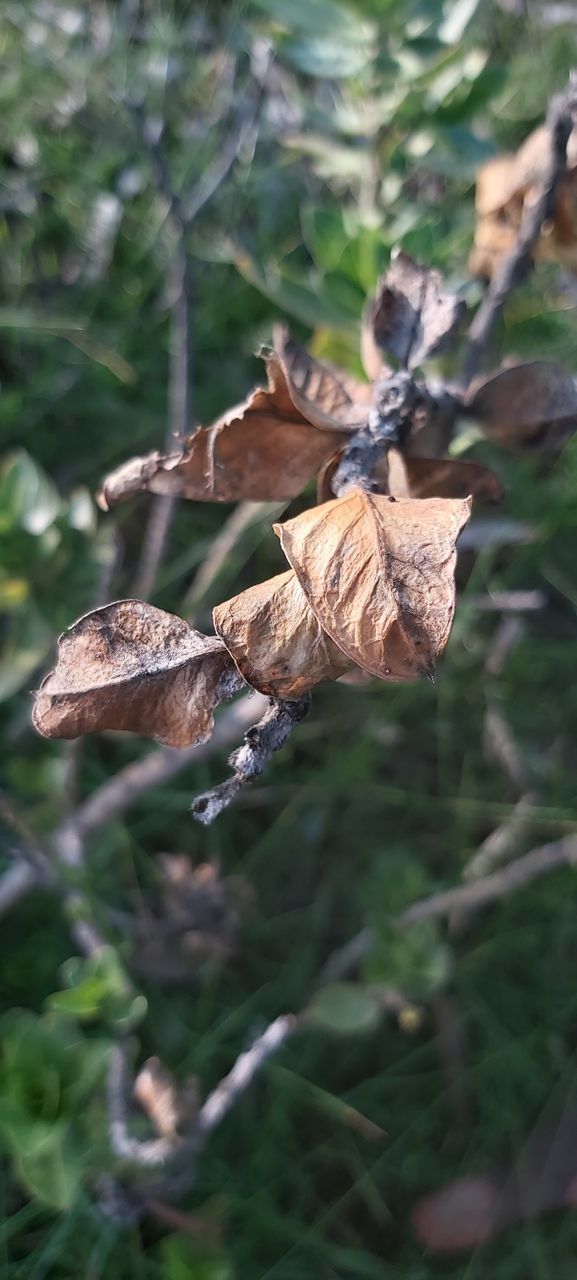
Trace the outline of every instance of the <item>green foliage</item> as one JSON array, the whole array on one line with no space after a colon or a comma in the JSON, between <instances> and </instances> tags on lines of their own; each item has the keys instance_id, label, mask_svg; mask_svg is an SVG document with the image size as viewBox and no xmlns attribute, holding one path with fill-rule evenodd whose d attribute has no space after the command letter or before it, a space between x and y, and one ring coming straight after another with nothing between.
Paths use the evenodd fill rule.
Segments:
<instances>
[{"instance_id":1,"label":"green foliage","mask_svg":"<svg viewBox=\"0 0 577 1280\"><path fill-rule=\"evenodd\" d=\"M373 1030L379 1025L381 1011L378 996L356 984L343 982L325 986L314 996L306 1012L307 1020L325 1030L341 1034L350 1034L361 1033Z\"/></svg>"},{"instance_id":2,"label":"green foliage","mask_svg":"<svg viewBox=\"0 0 577 1280\"><path fill-rule=\"evenodd\" d=\"M16 1174L32 1194L56 1210L70 1209L78 1196L86 1172L94 1174L103 1156L95 1143L94 1098L101 1086L108 1045L104 1041L84 1039L77 1028L53 1015L37 1016L25 1010L12 1010L2 1018L2 1055L0 1059L0 1132L2 1144L12 1155Z\"/></svg>"},{"instance_id":3,"label":"green foliage","mask_svg":"<svg viewBox=\"0 0 577 1280\"><path fill-rule=\"evenodd\" d=\"M87 958L71 957L63 966L62 975L66 988L49 996L48 1006L58 1014L66 1015L82 1022L102 1020L123 1033L134 1028L146 1015L147 1003L143 995L136 993L120 961L117 951L112 946L101 949L96 955Z\"/></svg>"}]
</instances>

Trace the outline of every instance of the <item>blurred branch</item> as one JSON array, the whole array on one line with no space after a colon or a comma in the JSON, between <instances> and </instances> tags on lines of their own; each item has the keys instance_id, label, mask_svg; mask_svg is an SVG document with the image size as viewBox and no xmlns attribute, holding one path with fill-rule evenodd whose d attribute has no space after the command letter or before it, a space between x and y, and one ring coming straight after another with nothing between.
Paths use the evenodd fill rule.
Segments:
<instances>
[{"instance_id":1,"label":"blurred branch","mask_svg":"<svg viewBox=\"0 0 577 1280\"><path fill-rule=\"evenodd\" d=\"M163 143L164 126L154 138L147 124L141 105L128 103L139 137L149 159L156 187L166 201L176 241L170 289L170 357L168 383L167 426L165 436L165 449L170 449L174 442L186 435L194 416L192 360L194 303L192 265L187 245L187 236L194 222L213 198L227 177L255 127L262 94L265 69L263 65L255 92L245 91L229 131L212 161L188 196L182 197L175 191L168 167ZM152 594L164 552L175 506L175 497L156 496L153 501L132 594L147 600Z\"/></svg>"},{"instance_id":2,"label":"blurred branch","mask_svg":"<svg viewBox=\"0 0 577 1280\"><path fill-rule=\"evenodd\" d=\"M3 874L0 878L0 916L12 909L21 899L34 889L40 886L40 880L37 869L20 857Z\"/></svg>"},{"instance_id":3,"label":"blurred branch","mask_svg":"<svg viewBox=\"0 0 577 1280\"><path fill-rule=\"evenodd\" d=\"M158 749L128 765L105 782L78 808L76 812L57 832L57 839L86 838L123 812L149 790L170 780L192 764L206 760L235 741L267 701L261 694L245 695L228 708L218 717L212 738L206 743L184 750Z\"/></svg>"},{"instance_id":4,"label":"blurred branch","mask_svg":"<svg viewBox=\"0 0 577 1280\"><path fill-rule=\"evenodd\" d=\"M498 900L563 866L577 866L577 835L538 847L502 869L475 881L416 900L394 919L394 923L401 929L426 920L447 918L455 912L478 910ZM329 957L321 973L322 982L335 981L354 969L369 952L374 942L374 929L367 926Z\"/></svg>"},{"instance_id":5,"label":"blurred branch","mask_svg":"<svg viewBox=\"0 0 577 1280\"><path fill-rule=\"evenodd\" d=\"M577 105L577 75L572 71L567 88L563 93L553 97L549 105L547 120L551 142L550 159L539 196L525 212L514 249L505 257L493 275L485 297L476 314L470 328L464 362L462 384L466 388L476 375L492 336L496 322L512 290L522 278L530 263L532 253L545 223L554 216L556 195L559 183L566 169L567 145L573 127Z\"/></svg>"},{"instance_id":6,"label":"blurred branch","mask_svg":"<svg viewBox=\"0 0 577 1280\"><path fill-rule=\"evenodd\" d=\"M183 615L193 625L195 611L206 596L232 552L246 531L254 525L266 519L268 524L278 518L286 508L287 503L276 503L243 501L238 503L217 532L211 544L206 557L199 567L187 591L183 601Z\"/></svg>"},{"instance_id":7,"label":"blurred branch","mask_svg":"<svg viewBox=\"0 0 577 1280\"><path fill-rule=\"evenodd\" d=\"M553 842L535 849L496 872L473 882L436 894L412 904L396 919L400 926L408 926L425 920L445 917L457 909L477 909L496 901L536 879L562 866L577 865L577 837L569 837L557 842Z\"/></svg>"}]
</instances>

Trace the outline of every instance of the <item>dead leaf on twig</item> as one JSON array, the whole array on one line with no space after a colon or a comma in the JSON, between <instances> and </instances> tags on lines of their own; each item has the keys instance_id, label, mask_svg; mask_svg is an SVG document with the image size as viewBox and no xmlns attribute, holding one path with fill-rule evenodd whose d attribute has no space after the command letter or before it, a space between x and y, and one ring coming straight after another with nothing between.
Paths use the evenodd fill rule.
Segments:
<instances>
[{"instance_id":1,"label":"dead leaf on twig","mask_svg":"<svg viewBox=\"0 0 577 1280\"><path fill-rule=\"evenodd\" d=\"M288 699L298 699L320 681L337 680L352 665L343 652L323 630L311 608L293 569L263 583L257 584L215 608L212 615L215 629L232 655L241 674L253 687L270 696Z\"/></svg>"},{"instance_id":2,"label":"dead leaf on twig","mask_svg":"<svg viewBox=\"0 0 577 1280\"><path fill-rule=\"evenodd\" d=\"M158 1057L151 1057L144 1063L134 1081L134 1096L149 1118L157 1133L163 1137L176 1138L180 1115L176 1085L171 1074Z\"/></svg>"},{"instance_id":3,"label":"dead leaf on twig","mask_svg":"<svg viewBox=\"0 0 577 1280\"><path fill-rule=\"evenodd\" d=\"M399 251L392 260L390 268L380 283L374 298L368 305L363 321L362 342L362 355L364 367L368 377L374 380L383 372L383 355L392 356L402 367L415 368L441 349L461 321L465 306L455 295L445 291L443 280L439 272L417 263L405 253Z\"/></svg>"},{"instance_id":4,"label":"dead leaf on twig","mask_svg":"<svg viewBox=\"0 0 577 1280\"><path fill-rule=\"evenodd\" d=\"M244 402L227 412L211 428L200 427L183 441L180 449L164 455L157 452L131 460L107 476L97 497L103 510L140 492L149 492L199 501L287 501L297 496L335 449L343 436L366 422L371 387L334 372L313 359L279 327L275 336L276 349L265 355L269 385L255 388Z\"/></svg>"},{"instance_id":5,"label":"dead leaf on twig","mask_svg":"<svg viewBox=\"0 0 577 1280\"><path fill-rule=\"evenodd\" d=\"M476 204L477 222L474 247L469 264L472 274L490 278L504 256L513 250L524 214L538 197L546 180L551 160L551 137L548 127L543 125L530 134L517 152L495 156L481 167L477 175ZM577 268L577 134L575 129L570 137L567 152L567 170L560 178L556 193L554 218L544 226L534 251L534 257L558 261L568 270L575 272Z\"/></svg>"},{"instance_id":6,"label":"dead leaf on twig","mask_svg":"<svg viewBox=\"0 0 577 1280\"><path fill-rule=\"evenodd\" d=\"M284 524L273 526L320 625L353 662L382 679L412 679L431 673L448 640L455 604L454 570L456 537L470 516L471 500L429 499L425 500L397 499L354 490L343 497L309 510Z\"/></svg>"},{"instance_id":7,"label":"dead leaf on twig","mask_svg":"<svg viewBox=\"0 0 577 1280\"><path fill-rule=\"evenodd\" d=\"M283 365L291 400L294 406L300 410L307 421L324 430L333 430L336 424L350 431L358 430L365 423L372 400L372 384L361 382L342 370L314 358L299 344L292 339L284 326L276 326L274 333L274 350Z\"/></svg>"},{"instance_id":8,"label":"dead leaf on twig","mask_svg":"<svg viewBox=\"0 0 577 1280\"><path fill-rule=\"evenodd\" d=\"M545 361L535 361L505 369L473 386L467 397L466 411L479 421L486 435L500 444L515 451L557 450L577 428L577 386L574 379L557 363Z\"/></svg>"},{"instance_id":9,"label":"dead leaf on twig","mask_svg":"<svg viewBox=\"0 0 577 1280\"><path fill-rule=\"evenodd\" d=\"M234 672L232 661L220 638L201 635L180 618L137 600L124 600L86 614L60 637L57 668L45 679L37 695L33 715L34 725L45 737L70 738L104 730L131 730L170 746L183 748L208 739L213 731L213 712Z\"/></svg>"},{"instance_id":10,"label":"dead leaf on twig","mask_svg":"<svg viewBox=\"0 0 577 1280\"><path fill-rule=\"evenodd\" d=\"M495 503L501 501L503 494L503 486L493 471L479 464L450 459L403 456L398 450L391 449L377 461L372 477L376 492L400 497L423 498L434 497L461 498L470 495L476 500ZM333 499L332 481L343 455L342 447L332 456L319 473L317 484L317 503L323 503Z\"/></svg>"}]
</instances>

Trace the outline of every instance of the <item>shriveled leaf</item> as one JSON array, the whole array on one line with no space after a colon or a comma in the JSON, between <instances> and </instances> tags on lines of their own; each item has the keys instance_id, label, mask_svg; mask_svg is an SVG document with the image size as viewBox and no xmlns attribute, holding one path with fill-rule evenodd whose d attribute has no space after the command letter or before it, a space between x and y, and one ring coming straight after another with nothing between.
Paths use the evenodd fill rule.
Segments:
<instances>
[{"instance_id":1,"label":"shriveled leaf","mask_svg":"<svg viewBox=\"0 0 577 1280\"><path fill-rule=\"evenodd\" d=\"M213 726L213 711L234 671L231 657L218 637L207 637L193 630L185 621L139 600L124 600L86 614L60 637L56 669L46 677L37 695L33 715L34 725L43 736L55 738L74 738L86 733L108 730L130 730L174 747L187 747L210 738Z\"/></svg>"},{"instance_id":2,"label":"shriveled leaf","mask_svg":"<svg viewBox=\"0 0 577 1280\"><path fill-rule=\"evenodd\" d=\"M323 630L309 605L295 573L291 570L262 583L255 585L214 609L213 618L215 629L232 655L241 674L255 688L268 695L288 699L297 699L319 682L338 679L352 665L343 652Z\"/></svg>"},{"instance_id":3,"label":"shriveled leaf","mask_svg":"<svg viewBox=\"0 0 577 1280\"><path fill-rule=\"evenodd\" d=\"M282 364L293 405L302 412L307 421L324 430L333 430L337 424L349 430L356 430L366 422L368 411L372 402L372 385L361 382L342 370L314 358L299 344L293 340L283 326L276 326L274 336L274 349Z\"/></svg>"},{"instance_id":4,"label":"shriveled leaf","mask_svg":"<svg viewBox=\"0 0 577 1280\"><path fill-rule=\"evenodd\" d=\"M244 402L228 412L209 428L200 427L184 440L180 449L165 455L158 452L130 460L106 477L97 498L103 510L141 491L201 501L287 501L297 496L339 444L342 436L366 422L371 389L344 374L340 375L318 363L279 329L275 337L277 349L266 355L268 386L255 388Z\"/></svg>"},{"instance_id":5,"label":"shriveled leaf","mask_svg":"<svg viewBox=\"0 0 577 1280\"><path fill-rule=\"evenodd\" d=\"M380 283L374 299L368 304L363 323L362 354L365 370L370 378L376 378L383 367L383 355L391 355L402 367L414 368L441 349L461 321L465 306L455 295L445 291L442 277L439 272L417 263L405 253L397 252L388 271Z\"/></svg>"},{"instance_id":6,"label":"shriveled leaf","mask_svg":"<svg viewBox=\"0 0 577 1280\"><path fill-rule=\"evenodd\" d=\"M458 460L404 456L397 450L391 449L377 463L372 477L376 492L397 497L426 498L432 497L461 498L471 495L478 501L499 502L503 495L503 486L493 471L478 464ZM328 462L319 474L317 482L317 502L322 503L333 499L332 481L343 455L342 447Z\"/></svg>"},{"instance_id":7,"label":"shriveled leaf","mask_svg":"<svg viewBox=\"0 0 577 1280\"><path fill-rule=\"evenodd\" d=\"M490 438L515 451L552 450L559 449L577 427L577 386L573 378L558 364L545 361L536 361L505 369L472 388L467 401L467 411L481 422L484 431Z\"/></svg>"},{"instance_id":8,"label":"shriveled leaf","mask_svg":"<svg viewBox=\"0 0 577 1280\"><path fill-rule=\"evenodd\" d=\"M137 1074L134 1084L134 1096L150 1119L158 1135L172 1138L176 1135L180 1119L180 1112L177 1088L174 1079L169 1071L157 1056L147 1059Z\"/></svg>"},{"instance_id":9,"label":"shriveled leaf","mask_svg":"<svg viewBox=\"0 0 577 1280\"><path fill-rule=\"evenodd\" d=\"M343 497L310 510L282 525L274 525L289 563L293 566L309 603L324 630L353 662L382 679L403 680L431 674L448 640L455 604L454 570L456 537L470 515L471 500L429 499L423 500L397 499L355 490Z\"/></svg>"},{"instance_id":10,"label":"shriveled leaf","mask_svg":"<svg viewBox=\"0 0 577 1280\"><path fill-rule=\"evenodd\" d=\"M389 489L395 497L428 498L465 498L470 495L476 500L495 503L503 498L503 485L494 472L480 464L458 460L437 458L403 457L397 450L390 450L388 455Z\"/></svg>"},{"instance_id":11,"label":"shriveled leaf","mask_svg":"<svg viewBox=\"0 0 577 1280\"><path fill-rule=\"evenodd\" d=\"M513 249L524 213L533 204L547 179L551 158L551 137L549 129L543 124L528 137L517 152L494 157L481 167L477 176L476 204L477 218L474 247L469 264L472 274L490 278L504 256ZM543 227L533 253L533 257L558 261L568 270L577 272L577 133L574 129L570 137L567 152L567 170L561 177L556 190L554 216Z\"/></svg>"}]
</instances>

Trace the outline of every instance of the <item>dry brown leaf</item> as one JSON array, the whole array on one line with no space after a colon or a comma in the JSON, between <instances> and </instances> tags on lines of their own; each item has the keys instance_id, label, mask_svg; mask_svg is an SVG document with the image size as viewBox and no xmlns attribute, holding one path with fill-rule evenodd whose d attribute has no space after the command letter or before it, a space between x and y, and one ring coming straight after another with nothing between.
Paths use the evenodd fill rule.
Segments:
<instances>
[{"instance_id":1,"label":"dry brown leaf","mask_svg":"<svg viewBox=\"0 0 577 1280\"><path fill-rule=\"evenodd\" d=\"M574 380L559 364L545 361L537 361L505 369L477 384L469 392L466 404L467 411L480 422L487 436L514 451L553 450L560 448L577 427L577 387Z\"/></svg>"},{"instance_id":2,"label":"dry brown leaf","mask_svg":"<svg viewBox=\"0 0 577 1280\"><path fill-rule=\"evenodd\" d=\"M348 430L358 430L366 421L372 402L372 384L361 382L345 372L328 363L315 359L299 344L292 339L284 326L276 326L274 333L274 349L282 364L292 404L301 411L307 421L324 430L333 430L337 424Z\"/></svg>"},{"instance_id":3,"label":"dry brown leaf","mask_svg":"<svg viewBox=\"0 0 577 1280\"><path fill-rule=\"evenodd\" d=\"M213 712L235 673L231 658L220 638L203 636L179 618L138 600L124 600L86 614L60 637L56 669L45 678L36 696L33 718L36 729L44 736L54 738L74 738L86 733L108 730L131 730L169 746L183 748L209 739L213 728Z\"/></svg>"},{"instance_id":4,"label":"dry brown leaf","mask_svg":"<svg viewBox=\"0 0 577 1280\"><path fill-rule=\"evenodd\" d=\"M476 204L477 218L474 247L469 264L472 274L490 278L504 256L513 249L524 212L537 198L548 173L551 151L550 133L546 126L541 126L528 137L517 152L494 157L481 167L477 176ZM534 257L559 261L566 269L576 272L577 266L577 133L574 129L570 137L567 152L568 169L559 182L556 194L554 218L544 226L534 251Z\"/></svg>"},{"instance_id":5,"label":"dry brown leaf","mask_svg":"<svg viewBox=\"0 0 577 1280\"><path fill-rule=\"evenodd\" d=\"M294 571L290 570L263 583L257 584L215 608L212 615L215 629L232 655L241 674L253 687L270 696L296 700L321 681L338 679L352 665L343 652L324 632L308 603Z\"/></svg>"},{"instance_id":6,"label":"dry brown leaf","mask_svg":"<svg viewBox=\"0 0 577 1280\"><path fill-rule=\"evenodd\" d=\"M363 363L368 376L374 381L383 370L383 355L391 355L402 367L414 368L438 351L453 333L462 318L464 305L456 296L445 291L441 273L417 263L405 253L399 251L391 262L391 266L379 285L374 299L369 303L364 315L361 345Z\"/></svg>"},{"instance_id":7,"label":"dry brown leaf","mask_svg":"<svg viewBox=\"0 0 577 1280\"><path fill-rule=\"evenodd\" d=\"M286 555L321 626L353 662L382 679L412 679L432 671L448 640L455 604L454 570L456 537L470 515L471 500L429 499L425 500L397 499L354 490L345 496L308 511L282 525L273 525Z\"/></svg>"},{"instance_id":8,"label":"dry brown leaf","mask_svg":"<svg viewBox=\"0 0 577 1280\"><path fill-rule=\"evenodd\" d=\"M404 456L397 450L391 449L379 459L373 471L373 481L378 493L391 494L397 497L426 498L431 497L462 498L471 495L478 501L499 502L503 495L503 486L493 471L478 464L458 460ZM342 447L329 460L319 474L317 484L317 503L323 503L333 499L332 481L343 455Z\"/></svg>"},{"instance_id":9,"label":"dry brown leaf","mask_svg":"<svg viewBox=\"0 0 577 1280\"><path fill-rule=\"evenodd\" d=\"M138 492L149 492L200 501L287 501L297 496L346 434L365 423L372 389L315 361L279 327L275 335L276 349L266 355L268 386L255 388L244 402L230 410L209 428L200 427L183 441L180 450L165 454L155 452L122 465L105 479L96 499L104 510Z\"/></svg>"},{"instance_id":10,"label":"dry brown leaf","mask_svg":"<svg viewBox=\"0 0 577 1280\"><path fill-rule=\"evenodd\" d=\"M157 1133L163 1137L176 1138L180 1116L180 1111L176 1084L171 1074L157 1056L148 1059L140 1069L134 1083L134 1096L149 1118Z\"/></svg>"}]
</instances>

